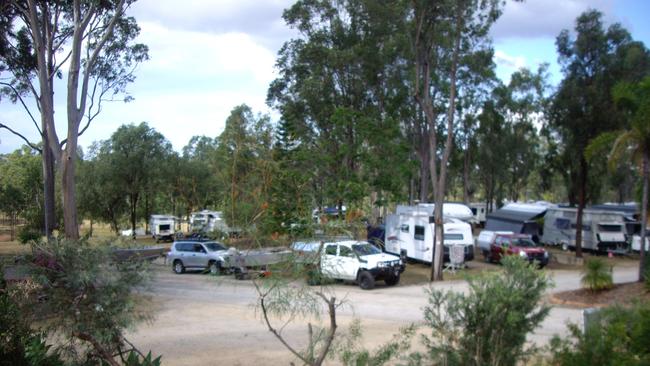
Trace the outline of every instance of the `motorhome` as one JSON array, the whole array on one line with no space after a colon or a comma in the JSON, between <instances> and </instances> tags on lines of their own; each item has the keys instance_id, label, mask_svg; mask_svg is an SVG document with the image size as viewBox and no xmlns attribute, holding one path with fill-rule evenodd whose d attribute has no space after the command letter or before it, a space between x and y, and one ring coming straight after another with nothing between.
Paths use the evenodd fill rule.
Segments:
<instances>
[{"instance_id":1,"label":"motorhome","mask_svg":"<svg viewBox=\"0 0 650 366\"><path fill-rule=\"evenodd\" d=\"M386 217L385 230L385 251L394 254L407 258L423 262L431 263L434 251L434 231L435 227L432 204L421 204L416 206L398 206L395 214L391 214ZM445 261L449 260L450 248L455 245L462 246L464 251L464 260L468 261L474 259L474 245L471 227L469 223L459 219L461 217L471 219L471 210L466 206L458 204L445 204L443 208Z\"/></svg>"},{"instance_id":2,"label":"motorhome","mask_svg":"<svg viewBox=\"0 0 650 366\"><path fill-rule=\"evenodd\" d=\"M150 216L149 226L152 237L157 241L166 240L172 241L174 237L175 233L175 229L176 217L169 215L159 215L155 214Z\"/></svg>"},{"instance_id":3,"label":"motorhome","mask_svg":"<svg viewBox=\"0 0 650 366\"><path fill-rule=\"evenodd\" d=\"M211 232L217 230L225 232L228 232L228 227L222 217L222 213L218 211L202 210L203 211L195 212L191 213L190 218L190 231L195 232Z\"/></svg>"},{"instance_id":4,"label":"motorhome","mask_svg":"<svg viewBox=\"0 0 650 366\"><path fill-rule=\"evenodd\" d=\"M624 213L611 211L591 209L587 208L583 210L582 249L605 252L610 251L620 253L627 252L629 248L626 235L624 217ZM577 208L549 207L544 218L544 226L542 242L551 245L560 245L564 250L575 247Z\"/></svg>"}]
</instances>

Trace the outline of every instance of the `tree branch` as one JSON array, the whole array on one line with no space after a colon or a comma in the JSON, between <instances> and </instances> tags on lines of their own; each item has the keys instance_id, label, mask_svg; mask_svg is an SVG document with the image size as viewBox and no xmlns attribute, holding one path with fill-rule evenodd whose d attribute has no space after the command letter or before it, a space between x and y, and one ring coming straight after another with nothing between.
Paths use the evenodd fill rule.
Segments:
<instances>
[{"instance_id":1,"label":"tree branch","mask_svg":"<svg viewBox=\"0 0 650 366\"><path fill-rule=\"evenodd\" d=\"M5 129L24 140L27 145L34 150L40 152L38 153L42 153L42 149L41 149L31 142L24 136L18 132L12 129L6 125L2 123L0 123L0 129Z\"/></svg>"},{"instance_id":2,"label":"tree branch","mask_svg":"<svg viewBox=\"0 0 650 366\"><path fill-rule=\"evenodd\" d=\"M27 106L19 92L16 90L14 86L8 83L4 82L0 82L0 85L3 85L9 87L13 92L24 108L35 126L40 135L43 135L42 131L38 125L38 123L35 119L33 115Z\"/></svg>"}]
</instances>

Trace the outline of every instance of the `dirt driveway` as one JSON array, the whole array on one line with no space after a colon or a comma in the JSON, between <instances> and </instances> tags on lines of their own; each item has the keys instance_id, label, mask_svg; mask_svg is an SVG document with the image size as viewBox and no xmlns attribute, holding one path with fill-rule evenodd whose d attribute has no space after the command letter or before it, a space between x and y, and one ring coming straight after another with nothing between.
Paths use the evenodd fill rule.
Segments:
<instances>
[{"instance_id":1,"label":"dirt driveway","mask_svg":"<svg viewBox=\"0 0 650 366\"><path fill-rule=\"evenodd\" d=\"M151 349L154 354L163 356L163 364L168 365L255 365L288 364L295 359L265 327L255 309L256 293L251 281L238 281L229 276L214 277L197 273L174 275L167 266L155 264L156 277L152 287L154 321L150 324L142 324L130 334L129 338L143 350ZM402 325L422 322L422 309L426 302L425 290L429 285L400 285L396 287L378 287L371 291L364 291L353 285L339 284L332 286L337 298L345 298L349 305L338 313L339 328L344 330L355 317L361 319L364 332L363 346L372 349L390 340ZM553 334L566 334L566 322L582 323L582 310L558 307L554 307L542 326L529 337L530 341L540 345L546 344ZM567 270L550 270L558 291L579 288L579 272ZM305 339L307 332L306 322L298 320L286 326L283 332L291 342L299 342ZM634 266L615 267L614 277L616 282L629 282L636 278L637 272ZM468 288L463 280L435 283L436 288L464 291ZM413 267L414 271L427 271Z\"/></svg>"}]
</instances>

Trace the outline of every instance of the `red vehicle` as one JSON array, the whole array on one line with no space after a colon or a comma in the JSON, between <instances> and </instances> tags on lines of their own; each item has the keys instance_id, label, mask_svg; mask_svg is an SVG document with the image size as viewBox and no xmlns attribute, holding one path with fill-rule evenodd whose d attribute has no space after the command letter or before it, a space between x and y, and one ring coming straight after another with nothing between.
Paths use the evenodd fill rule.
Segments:
<instances>
[{"instance_id":1,"label":"red vehicle","mask_svg":"<svg viewBox=\"0 0 650 366\"><path fill-rule=\"evenodd\" d=\"M521 234L497 234L490 246L490 250L487 258L486 259L491 262L499 262L504 255L517 255L531 262L538 262L540 269L549 263L549 253L543 248L539 246L533 241L529 235Z\"/></svg>"}]
</instances>

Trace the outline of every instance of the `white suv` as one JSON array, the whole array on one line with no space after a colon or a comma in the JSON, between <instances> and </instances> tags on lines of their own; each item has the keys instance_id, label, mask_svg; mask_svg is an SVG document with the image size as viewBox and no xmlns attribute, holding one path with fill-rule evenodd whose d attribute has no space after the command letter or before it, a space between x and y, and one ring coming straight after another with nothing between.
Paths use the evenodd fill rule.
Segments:
<instances>
[{"instance_id":1,"label":"white suv","mask_svg":"<svg viewBox=\"0 0 650 366\"><path fill-rule=\"evenodd\" d=\"M171 249L167 256L168 261L172 263L172 268L175 273L180 274L184 273L186 269L194 269L209 270L211 274L218 274L222 273L222 263L224 262L223 255L227 253L227 248L222 244L215 241L208 241L204 242L194 241L177 241L172 244Z\"/></svg>"}]
</instances>

